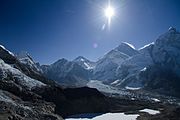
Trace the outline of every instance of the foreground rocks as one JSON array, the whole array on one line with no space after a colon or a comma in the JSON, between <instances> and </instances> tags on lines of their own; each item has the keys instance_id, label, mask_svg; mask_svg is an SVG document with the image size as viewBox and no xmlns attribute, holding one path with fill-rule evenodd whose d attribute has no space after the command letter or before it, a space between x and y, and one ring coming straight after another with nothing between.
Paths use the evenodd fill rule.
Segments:
<instances>
[{"instance_id":1,"label":"foreground rocks","mask_svg":"<svg viewBox=\"0 0 180 120\"><path fill-rule=\"evenodd\" d=\"M0 90L0 120L63 120L61 117L55 114L54 115L55 105L52 103L47 102L43 101L39 101L41 100L34 102L24 101L18 97L6 91Z\"/></svg>"}]
</instances>

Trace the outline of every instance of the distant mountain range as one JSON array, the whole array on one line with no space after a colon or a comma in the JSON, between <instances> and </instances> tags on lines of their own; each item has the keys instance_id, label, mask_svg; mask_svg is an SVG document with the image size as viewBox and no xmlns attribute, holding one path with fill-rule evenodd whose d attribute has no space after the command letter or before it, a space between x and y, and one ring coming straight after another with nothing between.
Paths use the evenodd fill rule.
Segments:
<instances>
[{"instance_id":1,"label":"distant mountain range","mask_svg":"<svg viewBox=\"0 0 180 120\"><path fill-rule=\"evenodd\" d=\"M11 117L15 120L30 119L46 119L63 120L59 115L66 117L73 114L97 112L101 113L118 109L122 109L127 112L127 108L121 108L123 106L132 103L128 109L132 109L132 106L143 108L144 104L140 105L137 101L133 102L136 96L142 97L141 93L146 93L150 96L150 93L157 93L161 95L174 96L180 99L180 33L176 29L171 27L168 31L159 37L158 37L156 41L145 46L139 49L135 49L131 44L124 42L104 55L104 56L97 61L94 62L89 60L82 56L80 56L71 61L69 61L63 58L50 65L41 65L35 62L31 56L26 52L22 52L18 54L14 54L1 45L0 46L0 113L0 117L3 116L3 119ZM109 95L126 95L126 100L119 101L114 98L110 98L102 94L101 91ZM148 96L146 99L153 99ZM128 91L133 91L132 93Z\"/></svg>"},{"instance_id":2,"label":"distant mountain range","mask_svg":"<svg viewBox=\"0 0 180 120\"><path fill-rule=\"evenodd\" d=\"M42 73L43 67L46 68L46 66L39 67L41 66L33 61L33 60L27 52L24 52L17 55L14 54L1 45L0 48L0 120L36 120L63 120L62 116L63 117L68 117L66 116L86 112L92 112L96 111L103 112L109 110L108 104L107 98L101 93L98 90L86 87L78 88L64 88L52 80L47 79ZM72 62L68 62L67 60L63 59L53 64L49 69L48 65L48 70L52 68L58 68L57 74L63 72L61 76L54 76L62 79L63 77L65 78L70 74L79 76L79 72L75 70L81 69L80 73L85 72L85 79L87 75L85 69L78 65ZM80 84L84 81L80 79L76 79L80 81L79 84ZM77 106L77 101L81 102ZM99 101L102 103L98 105ZM73 79L67 79L72 81ZM67 83L71 85L71 82ZM77 81L73 83L78 83Z\"/></svg>"},{"instance_id":3,"label":"distant mountain range","mask_svg":"<svg viewBox=\"0 0 180 120\"><path fill-rule=\"evenodd\" d=\"M11 74L14 74L14 68L17 68L20 72L22 71L25 75L29 76L34 79L41 80L39 81L53 82L53 80L61 85L65 87L79 87L86 86L90 80L96 80L101 81L111 86L118 88L136 88L159 92L164 94L176 96L180 97L179 93L180 91L179 84L180 86L180 33L175 28L171 27L167 32L158 37L156 41L145 46L139 49L135 49L132 45L126 42L122 42L120 45L108 52L101 58L94 62L89 60L82 56L80 56L71 61L69 61L63 58L50 65L41 65L38 63L34 62L33 58L26 52L22 52L18 54L14 54L1 45L0 48L0 57L3 61L2 60L1 64L8 64L9 67L3 67L7 65L2 65L1 69L8 69L11 67L13 68L8 71L12 71ZM20 74L17 72L15 74ZM5 74L1 73L3 75ZM26 80L23 81L26 82Z\"/></svg>"},{"instance_id":4,"label":"distant mountain range","mask_svg":"<svg viewBox=\"0 0 180 120\"><path fill-rule=\"evenodd\" d=\"M72 61L64 60L66 59L61 59L54 63L50 65L42 65L41 69L45 76L58 82L66 86L83 86L87 84L89 80L98 80L103 81L115 87L122 88L128 88L126 87L146 89L158 91L158 92L172 95L179 96L179 89L178 84L179 86L180 68L180 34L175 28L171 27L168 31L159 37L158 37L156 41L145 46L139 49L135 49L131 44L124 42L117 47L107 53L101 58L98 61L94 62L91 61L82 56L78 57Z\"/></svg>"}]
</instances>

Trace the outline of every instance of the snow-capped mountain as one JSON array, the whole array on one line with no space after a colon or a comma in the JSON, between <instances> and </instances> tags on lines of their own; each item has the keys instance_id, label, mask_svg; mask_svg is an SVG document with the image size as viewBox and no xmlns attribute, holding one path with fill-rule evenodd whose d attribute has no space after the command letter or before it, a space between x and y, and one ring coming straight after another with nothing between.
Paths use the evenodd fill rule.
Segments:
<instances>
[{"instance_id":1,"label":"snow-capped mountain","mask_svg":"<svg viewBox=\"0 0 180 120\"><path fill-rule=\"evenodd\" d=\"M86 69L89 70L94 68L96 63L89 60L82 56L80 56L76 58L72 61L74 62Z\"/></svg>"},{"instance_id":2,"label":"snow-capped mountain","mask_svg":"<svg viewBox=\"0 0 180 120\"><path fill-rule=\"evenodd\" d=\"M131 44L124 42L104 55L104 56L97 61L93 62L81 56L78 57L72 61L69 61L65 59L61 59L50 65L43 65L41 66L34 62L32 58L29 54L25 52L17 55L15 55L2 46L0 46L0 57L5 63L9 64L12 68L17 69L24 74L31 77L31 78L39 80L44 83L47 79L43 75L50 79L54 80L58 82L62 85L74 87L80 86L84 86L91 80L98 80L109 83L109 85L116 87L125 88L138 88L150 89L154 88L159 90L158 87L162 90L166 91L168 88L173 87L173 92L178 91L175 83L180 83L176 80L179 80L180 76L180 33L176 29L171 27L166 33L158 37L156 41L145 46L139 49L135 49ZM169 86L168 87L167 83L172 85Z\"/></svg>"},{"instance_id":3,"label":"snow-capped mountain","mask_svg":"<svg viewBox=\"0 0 180 120\"><path fill-rule=\"evenodd\" d=\"M42 72L38 65L38 63L35 63L31 56L30 56L28 52L23 51L19 53L16 55L16 56L20 63L24 64L25 65L26 65L33 70L38 72Z\"/></svg>"},{"instance_id":4,"label":"snow-capped mountain","mask_svg":"<svg viewBox=\"0 0 180 120\"><path fill-rule=\"evenodd\" d=\"M71 87L77 86L75 87L80 86L85 86L89 78L89 71L82 67L76 63L71 61L69 61L63 58L64 59L61 59L50 65L43 65L41 66L42 70L44 73L44 75L50 79L55 80L62 85L69 86L73 86Z\"/></svg>"},{"instance_id":5,"label":"snow-capped mountain","mask_svg":"<svg viewBox=\"0 0 180 120\"><path fill-rule=\"evenodd\" d=\"M138 53L136 49L135 51L135 48L131 45L127 43L124 42L122 43L117 47L106 54L100 59L97 62L95 67L93 71L93 79L104 80L110 80L115 79L116 75L116 70L123 62L124 61L133 55L139 54Z\"/></svg>"},{"instance_id":6,"label":"snow-capped mountain","mask_svg":"<svg viewBox=\"0 0 180 120\"><path fill-rule=\"evenodd\" d=\"M55 82L51 82L45 78L43 78L40 72L38 73L41 77L34 73L34 70L32 70L34 64L33 60L29 55L25 54L17 57L8 50L1 46L0 47L0 119L4 120L8 119L19 120L27 120L25 119L32 120L36 119L39 120L64 120L60 115L64 117L75 114L79 114L83 111L91 112L95 109L100 112L104 112L104 110L108 110L109 108L105 106L108 103L104 100L105 96L98 91L98 90L86 87L78 88L73 88L63 89ZM63 70L65 76L63 80L70 80L71 77L71 82L79 80L78 85L83 83L83 78L85 74L86 69L73 62L69 62L64 59L62 59L51 65L51 67L59 69ZM99 106L97 108L93 107L97 105ZM101 106L97 104L101 102ZM61 69L60 65L64 66ZM69 73L69 75L73 75L68 77L67 77ZM37 77L39 79L33 79ZM76 101L79 101L78 105ZM33 75L34 78L30 77ZM46 66L48 71L48 66ZM81 73L81 76L78 74Z\"/></svg>"},{"instance_id":7,"label":"snow-capped mountain","mask_svg":"<svg viewBox=\"0 0 180 120\"><path fill-rule=\"evenodd\" d=\"M125 60L119 67L117 71L117 75L119 80L115 85L117 86L124 87L139 87L146 88L148 85L148 88L165 89L166 90L171 88L173 92L178 91L176 86L175 83L178 84L180 83L176 80L180 80L179 78L180 72L180 42L180 34L176 29L171 27L168 32L167 32L159 37L155 42L148 45L140 49L139 50L139 54L135 55L130 58ZM164 93L168 92L169 94L169 91L163 91ZM169 86L167 84L168 82Z\"/></svg>"},{"instance_id":8,"label":"snow-capped mountain","mask_svg":"<svg viewBox=\"0 0 180 120\"><path fill-rule=\"evenodd\" d=\"M19 60L22 60L18 58L14 55L14 54L5 48L4 46L0 45L0 79L11 79L12 83L18 86L19 87L24 87L28 89L30 89L37 86L37 87L41 86L45 86L46 85L38 80L34 79L28 76L31 75L29 74L34 75L34 77L38 77L34 74L33 69L28 68L27 64L26 64ZM29 73L28 75L26 71L26 69ZM33 61L32 58L31 60ZM41 73L36 73L39 74ZM42 78L41 80L43 80ZM29 57L30 59L30 56Z\"/></svg>"},{"instance_id":9,"label":"snow-capped mountain","mask_svg":"<svg viewBox=\"0 0 180 120\"><path fill-rule=\"evenodd\" d=\"M122 62L133 55L139 54L138 53L138 52L131 44L124 42L117 47L106 54L100 59L96 62L93 62L89 60L82 56L80 56L76 58L72 61L69 61L65 59L61 59L54 63L50 65L42 65L41 68L45 76L51 79L58 81L61 85L70 86L81 86L88 82L88 80L92 79L103 80L111 80L115 79L116 75L116 71L118 67L119 66L120 66Z\"/></svg>"},{"instance_id":10,"label":"snow-capped mountain","mask_svg":"<svg viewBox=\"0 0 180 120\"><path fill-rule=\"evenodd\" d=\"M115 84L118 86L125 86L123 85L128 84L129 87L142 87L142 85L139 79L138 80L138 75L141 71L145 70L146 66L147 68L148 66L153 64L153 61L151 57L151 53L150 52L153 45L154 44L149 44L151 45L148 45L139 51L139 54L137 54L132 57L131 57L123 62L118 68L116 72L117 78L121 80L117 83Z\"/></svg>"},{"instance_id":11,"label":"snow-capped mountain","mask_svg":"<svg viewBox=\"0 0 180 120\"><path fill-rule=\"evenodd\" d=\"M46 83L54 83L50 81L41 74L41 69L39 69L38 64L35 63L31 56L25 53L20 55L20 54L18 55L14 54L10 51L5 48L4 46L0 45L0 59L2 59L5 63L18 70L24 74L32 78L40 81Z\"/></svg>"},{"instance_id":12,"label":"snow-capped mountain","mask_svg":"<svg viewBox=\"0 0 180 120\"><path fill-rule=\"evenodd\" d=\"M129 56L133 56L137 54L138 54L138 50L136 50L134 46L131 44L126 42L122 42L119 46L114 49L118 51L119 51Z\"/></svg>"},{"instance_id":13,"label":"snow-capped mountain","mask_svg":"<svg viewBox=\"0 0 180 120\"><path fill-rule=\"evenodd\" d=\"M152 50L152 58L154 62L154 63L159 65L165 69L171 70L176 73L176 74L180 76L180 32L179 32L174 28L171 27L170 29L169 27L169 31L159 37L156 41L154 46Z\"/></svg>"},{"instance_id":14,"label":"snow-capped mountain","mask_svg":"<svg viewBox=\"0 0 180 120\"><path fill-rule=\"evenodd\" d=\"M7 64L1 59L0 60L0 79L4 80L7 79L11 78L11 81L15 82L14 84L18 85L16 86L21 86L26 88L27 89L32 89L34 87L38 87L45 86L45 84L37 80L31 78L27 76L21 72L17 69L16 69L11 66Z\"/></svg>"}]
</instances>

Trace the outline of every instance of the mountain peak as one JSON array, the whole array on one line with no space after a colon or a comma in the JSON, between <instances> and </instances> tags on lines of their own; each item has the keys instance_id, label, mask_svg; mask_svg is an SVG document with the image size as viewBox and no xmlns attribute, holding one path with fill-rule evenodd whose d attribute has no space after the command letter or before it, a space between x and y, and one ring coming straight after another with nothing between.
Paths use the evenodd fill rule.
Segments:
<instances>
[{"instance_id":1,"label":"mountain peak","mask_svg":"<svg viewBox=\"0 0 180 120\"><path fill-rule=\"evenodd\" d=\"M162 46L172 44L177 44L178 43L179 45L180 41L180 38L179 40L180 36L180 32L178 32L176 28L172 27L170 27L168 31L169 32L166 32L160 36L158 38L155 43L156 44Z\"/></svg>"},{"instance_id":2,"label":"mountain peak","mask_svg":"<svg viewBox=\"0 0 180 120\"><path fill-rule=\"evenodd\" d=\"M53 64L56 64L68 62L68 60L64 58L62 58L58 60Z\"/></svg>"},{"instance_id":3,"label":"mountain peak","mask_svg":"<svg viewBox=\"0 0 180 120\"><path fill-rule=\"evenodd\" d=\"M87 61L87 59L86 58L82 56L79 56L72 61Z\"/></svg>"},{"instance_id":4,"label":"mountain peak","mask_svg":"<svg viewBox=\"0 0 180 120\"><path fill-rule=\"evenodd\" d=\"M171 27L167 30L170 32L177 32L176 28L172 27Z\"/></svg>"},{"instance_id":5,"label":"mountain peak","mask_svg":"<svg viewBox=\"0 0 180 120\"><path fill-rule=\"evenodd\" d=\"M135 47L131 44L127 42L123 42L118 46L122 46L131 47L129 48L135 49Z\"/></svg>"},{"instance_id":6,"label":"mountain peak","mask_svg":"<svg viewBox=\"0 0 180 120\"><path fill-rule=\"evenodd\" d=\"M30 55L27 51L22 51L15 56L19 59L23 59L28 58L33 61L32 57Z\"/></svg>"},{"instance_id":7,"label":"mountain peak","mask_svg":"<svg viewBox=\"0 0 180 120\"><path fill-rule=\"evenodd\" d=\"M129 43L125 42L122 42L119 46L114 49L114 50L119 51L129 56L132 56L138 53L138 52L135 48L134 46Z\"/></svg>"},{"instance_id":8,"label":"mountain peak","mask_svg":"<svg viewBox=\"0 0 180 120\"><path fill-rule=\"evenodd\" d=\"M93 62L82 56L79 56L72 61L76 63L77 63L77 64L86 69L92 69L94 66L94 62Z\"/></svg>"}]
</instances>

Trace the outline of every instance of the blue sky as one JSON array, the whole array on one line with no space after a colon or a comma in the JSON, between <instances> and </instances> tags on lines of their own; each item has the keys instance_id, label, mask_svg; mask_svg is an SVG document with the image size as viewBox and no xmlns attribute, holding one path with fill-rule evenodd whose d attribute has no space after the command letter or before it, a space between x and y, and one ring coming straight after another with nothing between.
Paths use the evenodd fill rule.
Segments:
<instances>
[{"instance_id":1,"label":"blue sky","mask_svg":"<svg viewBox=\"0 0 180 120\"><path fill-rule=\"evenodd\" d=\"M105 18L103 9L107 6L109 0L0 0L0 43L10 50L15 53L22 51L28 51L32 55L34 59L42 64L50 64L61 58L65 58L71 60L80 55L86 57L91 60L96 60L108 51L117 46L123 41L131 43L137 48L139 48L153 41L161 34L167 31L170 26L173 26L180 30L180 0L111 0L111 4L115 10L115 17L113 17L110 27L106 27L103 31L102 26L107 23L107 19Z\"/></svg>"}]
</instances>

